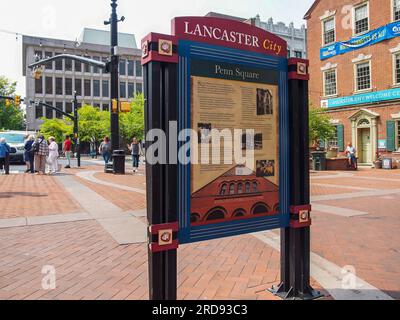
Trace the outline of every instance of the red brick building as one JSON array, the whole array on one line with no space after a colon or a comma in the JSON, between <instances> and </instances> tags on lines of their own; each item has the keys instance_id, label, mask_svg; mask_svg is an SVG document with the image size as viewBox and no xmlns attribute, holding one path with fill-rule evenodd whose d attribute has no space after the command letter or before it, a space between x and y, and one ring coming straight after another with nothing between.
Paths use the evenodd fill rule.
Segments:
<instances>
[{"instance_id":1,"label":"red brick building","mask_svg":"<svg viewBox=\"0 0 400 320\"><path fill-rule=\"evenodd\" d=\"M327 142L329 146L337 146L342 153L348 142L352 142L358 153L359 163L372 164L378 151L396 157L400 147L400 0L316 0L305 16L308 30L308 54L310 61L310 101L315 108L326 107L333 123L336 127L337 138Z\"/></svg>"},{"instance_id":2,"label":"red brick building","mask_svg":"<svg viewBox=\"0 0 400 320\"><path fill-rule=\"evenodd\" d=\"M198 225L236 219L243 219L255 217L274 215L278 214L279 208L279 187L263 177L259 177L253 172L249 175L237 176L235 167L224 174L192 195L191 210L191 221L194 225Z\"/></svg>"}]
</instances>

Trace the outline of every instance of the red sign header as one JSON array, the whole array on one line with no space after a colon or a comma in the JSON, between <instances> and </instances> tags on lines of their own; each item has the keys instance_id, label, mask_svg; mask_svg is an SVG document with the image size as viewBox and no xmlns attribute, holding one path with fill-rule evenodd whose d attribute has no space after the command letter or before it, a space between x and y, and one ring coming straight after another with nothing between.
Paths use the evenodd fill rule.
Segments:
<instances>
[{"instance_id":1,"label":"red sign header","mask_svg":"<svg viewBox=\"0 0 400 320\"><path fill-rule=\"evenodd\" d=\"M285 41L277 36L262 29L256 27L249 24L232 20L226 19L207 17L179 17L172 20L172 34L180 39L195 41L200 42L204 42L216 45L255 52L274 56L287 57L287 45Z\"/></svg>"}]
</instances>

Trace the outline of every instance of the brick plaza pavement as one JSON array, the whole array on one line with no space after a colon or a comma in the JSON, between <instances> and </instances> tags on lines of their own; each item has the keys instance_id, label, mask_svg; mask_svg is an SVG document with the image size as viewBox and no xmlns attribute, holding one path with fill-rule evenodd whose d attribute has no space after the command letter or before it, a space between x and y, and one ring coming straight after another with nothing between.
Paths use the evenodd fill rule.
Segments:
<instances>
[{"instance_id":1,"label":"brick plaza pavement","mask_svg":"<svg viewBox=\"0 0 400 320\"><path fill-rule=\"evenodd\" d=\"M29 205L14 204L11 211L8 197L0 197L0 207L9 209L0 212L0 299L144 299L148 298L147 279L147 253L145 244L120 245L94 220L15 227L1 228L1 221L8 218L33 214L55 214L53 201L65 205L58 205L60 215L83 211L81 206L65 191L56 178L24 175L0 177L1 190L21 192L25 192ZM351 265L359 278L394 298L400 299L399 265L400 261L399 235L398 231L400 219L395 213L400 204L400 171L379 171L363 170L356 173L325 172L312 175L313 204L322 210L329 211L333 208L335 213L313 211L312 249L314 253L340 267ZM279 252L271 246L252 235L242 236L181 246L178 253L178 299L276 299L266 289L279 283ZM122 190L121 186L145 191L145 178L142 171L139 175L116 176L103 174L100 167L90 167L94 178L118 186L112 187L74 176L75 181L89 188L124 211L144 209L146 205L145 196L141 193ZM43 290L40 285L43 278L42 269L46 265L55 266L57 285L55 290ZM324 290L314 278L313 286L321 291L330 299L329 290ZM35 193L40 191L41 197L29 196L30 186L35 186ZM68 174L77 174L86 170L71 170ZM345 215L335 214L346 208ZM27 210L32 206L37 211Z\"/></svg>"}]
</instances>

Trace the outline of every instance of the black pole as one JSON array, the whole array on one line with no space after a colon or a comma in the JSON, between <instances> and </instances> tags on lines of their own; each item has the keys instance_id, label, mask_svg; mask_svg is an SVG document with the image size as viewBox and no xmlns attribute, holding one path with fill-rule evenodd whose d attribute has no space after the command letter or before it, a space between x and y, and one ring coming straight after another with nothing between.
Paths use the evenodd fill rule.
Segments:
<instances>
[{"instance_id":1,"label":"black pole","mask_svg":"<svg viewBox=\"0 0 400 320\"><path fill-rule=\"evenodd\" d=\"M110 19L111 31L111 59L110 64L111 86L111 106L113 106L113 100L119 101L119 57L116 52L118 45L118 18L116 8L117 10L117 0L112 0L111 4L112 10ZM112 150L117 150L120 148L119 133L119 107L116 111L111 108L111 140ZM119 105L119 103L116 104Z\"/></svg>"},{"instance_id":2,"label":"black pole","mask_svg":"<svg viewBox=\"0 0 400 320\"><path fill-rule=\"evenodd\" d=\"M80 142L79 134L78 119L78 108L77 93L75 90L74 95L73 105L74 119L74 136L76 143L77 162L77 166L80 167L81 167L81 161Z\"/></svg>"},{"instance_id":3,"label":"black pole","mask_svg":"<svg viewBox=\"0 0 400 320\"><path fill-rule=\"evenodd\" d=\"M310 284L310 227L311 223L310 212L310 189L309 166L309 127L308 82L309 76L307 70L308 60L289 59L289 108L290 146L290 177L291 215L290 226L281 230L281 284L276 288L272 288L272 292L284 299L299 299L304 300L315 299L321 296L320 292L314 291Z\"/></svg>"}]
</instances>

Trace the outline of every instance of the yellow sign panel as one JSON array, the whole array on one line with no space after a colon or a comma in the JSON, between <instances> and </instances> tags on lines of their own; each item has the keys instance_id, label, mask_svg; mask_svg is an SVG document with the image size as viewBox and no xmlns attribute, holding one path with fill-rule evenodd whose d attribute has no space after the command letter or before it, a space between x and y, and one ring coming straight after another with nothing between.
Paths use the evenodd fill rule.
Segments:
<instances>
[{"instance_id":1,"label":"yellow sign panel","mask_svg":"<svg viewBox=\"0 0 400 320\"><path fill-rule=\"evenodd\" d=\"M123 112L130 112L131 110L131 103L129 102L121 102L120 105L120 111Z\"/></svg>"}]
</instances>

